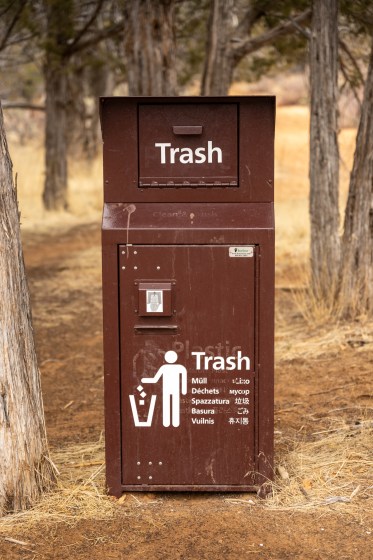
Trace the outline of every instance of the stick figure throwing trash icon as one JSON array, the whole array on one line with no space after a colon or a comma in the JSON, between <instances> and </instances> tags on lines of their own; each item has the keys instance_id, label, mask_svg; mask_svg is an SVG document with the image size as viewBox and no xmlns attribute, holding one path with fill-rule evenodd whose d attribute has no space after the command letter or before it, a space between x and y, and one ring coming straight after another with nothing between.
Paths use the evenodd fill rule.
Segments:
<instances>
[{"instance_id":1,"label":"stick figure throwing trash icon","mask_svg":"<svg viewBox=\"0 0 373 560\"><path fill-rule=\"evenodd\" d=\"M148 383L157 383L162 376L163 392L163 427L170 427L170 420L172 420L172 426L177 428L180 424L180 393L186 396L187 390L187 371L185 367L176 363L178 357L175 351L170 350L166 352L164 358L167 363L161 366L156 374L153 378L142 378L141 381L143 384Z\"/></svg>"}]
</instances>

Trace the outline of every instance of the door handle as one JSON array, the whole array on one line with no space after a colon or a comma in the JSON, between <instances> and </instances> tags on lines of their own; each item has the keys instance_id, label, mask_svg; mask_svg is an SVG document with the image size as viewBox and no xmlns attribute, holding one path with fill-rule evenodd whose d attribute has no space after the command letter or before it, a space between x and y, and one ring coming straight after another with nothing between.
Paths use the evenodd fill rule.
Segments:
<instances>
[{"instance_id":1,"label":"door handle","mask_svg":"<svg viewBox=\"0 0 373 560\"><path fill-rule=\"evenodd\" d=\"M195 126L173 126L173 133L176 135L201 135L202 133L203 128L200 124Z\"/></svg>"},{"instance_id":2,"label":"door handle","mask_svg":"<svg viewBox=\"0 0 373 560\"><path fill-rule=\"evenodd\" d=\"M134 328L136 330L175 330L179 327L176 325L135 325Z\"/></svg>"}]
</instances>

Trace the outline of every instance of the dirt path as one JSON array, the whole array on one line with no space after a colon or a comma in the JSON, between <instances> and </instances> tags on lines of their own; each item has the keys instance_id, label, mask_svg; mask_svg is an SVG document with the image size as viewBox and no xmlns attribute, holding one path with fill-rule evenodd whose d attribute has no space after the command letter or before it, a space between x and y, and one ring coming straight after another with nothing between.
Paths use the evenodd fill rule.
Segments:
<instances>
[{"instance_id":1,"label":"dirt path","mask_svg":"<svg viewBox=\"0 0 373 560\"><path fill-rule=\"evenodd\" d=\"M343 502L303 511L284 507L275 509L253 495L128 494L121 505L114 504L111 516L104 519L72 519L68 522L44 521L36 525L16 525L5 535L27 542L27 546L8 542L0 535L0 559L7 559L141 559L224 559L259 558L274 559L291 558L314 559L370 559L372 555L372 519L364 512L365 494L360 497L360 514ZM103 389L101 309L100 233L98 225L84 225L53 237L25 236L25 256L32 299L35 331L42 379L47 426L52 452L72 444L97 441L103 429ZM333 426L358 427L366 421L373 407L369 378L373 369L372 341L361 326L343 328L334 335L308 329L296 308L291 294L286 290L278 290L277 307L281 318L277 329L276 410L277 463L286 461L287 453L300 442L313 442ZM280 283L286 283L286 271ZM310 496L303 497L305 507ZM351 480L351 489L358 483Z\"/></svg>"}]
</instances>

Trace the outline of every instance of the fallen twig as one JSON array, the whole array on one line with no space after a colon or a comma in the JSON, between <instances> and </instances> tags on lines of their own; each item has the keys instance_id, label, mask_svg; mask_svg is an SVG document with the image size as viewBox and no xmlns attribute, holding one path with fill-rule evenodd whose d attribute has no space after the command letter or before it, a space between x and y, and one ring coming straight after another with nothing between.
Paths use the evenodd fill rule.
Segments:
<instances>
[{"instance_id":1,"label":"fallen twig","mask_svg":"<svg viewBox=\"0 0 373 560\"><path fill-rule=\"evenodd\" d=\"M31 546L31 543L26 542L22 541L9 537L5 537L4 540L11 543L16 544L23 546Z\"/></svg>"},{"instance_id":2,"label":"fallen twig","mask_svg":"<svg viewBox=\"0 0 373 560\"><path fill-rule=\"evenodd\" d=\"M73 464L75 463L69 463L69 467L73 468L88 467L98 465L102 465L104 464L102 460L98 461L86 462L84 462Z\"/></svg>"},{"instance_id":3,"label":"fallen twig","mask_svg":"<svg viewBox=\"0 0 373 560\"><path fill-rule=\"evenodd\" d=\"M69 401L66 405L65 404L62 408L62 410L65 410L71 406L74 402L74 400Z\"/></svg>"}]
</instances>

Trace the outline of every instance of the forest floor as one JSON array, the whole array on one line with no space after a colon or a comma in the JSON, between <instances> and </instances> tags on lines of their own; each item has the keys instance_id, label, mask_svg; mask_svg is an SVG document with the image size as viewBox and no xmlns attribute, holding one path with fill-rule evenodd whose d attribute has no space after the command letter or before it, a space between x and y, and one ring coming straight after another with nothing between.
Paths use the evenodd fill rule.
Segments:
<instances>
[{"instance_id":1,"label":"forest floor","mask_svg":"<svg viewBox=\"0 0 373 560\"><path fill-rule=\"evenodd\" d=\"M302 184L298 188L294 169L291 193L287 186L286 173L279 163L278 174L283 190L278 199L278 248L276 266L276 367L275 414L276 476L272 496L264 500L253 494L127 493L119 500L105 495L103 447L103 390L100 228L98 216L93 220L68 220L52 228L26 227L23 236L25 258L32 300L34 326L43 390L47 429L52 458L60 473L58 487L30 512L6 517L0 523L0 560L85 559L149 559L184 560L261 558L266 559L371 559L373 530L372 384L373 358L373 324L363 320L348 324L309 316L305 272L307 234L303 225ZM288 117L284 134L291 134Z\"/></svg>"}]
</instances>

